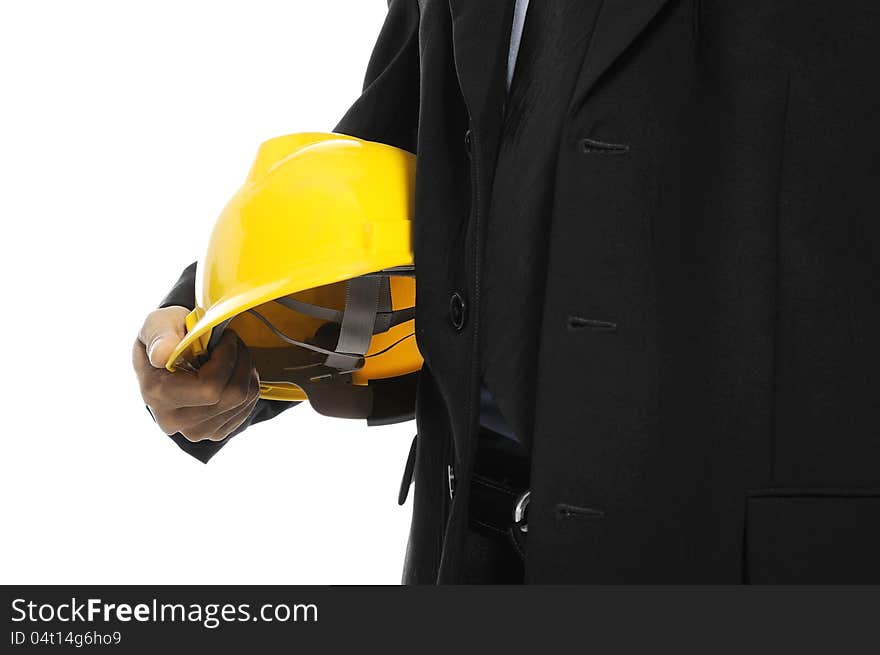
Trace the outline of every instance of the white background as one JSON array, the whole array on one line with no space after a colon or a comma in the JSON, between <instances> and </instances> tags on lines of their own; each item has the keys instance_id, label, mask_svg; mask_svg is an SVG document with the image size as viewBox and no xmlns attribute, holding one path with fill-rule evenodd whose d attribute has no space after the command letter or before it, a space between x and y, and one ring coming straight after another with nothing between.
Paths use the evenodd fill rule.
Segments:
<instances>
[{"instance_id":1,"label":"white background","mask_svg":"<svg viewBox=\"0 0 880 655\"><path fill-rule=\"evenodd\" d=\"M395 583L399 582L412 503L398 508L395 495L415 424L368 429L363 422L322 418L303 405L234 439L206 466L182 452L156 428L141 402L130 362L130 348L144 316L158 303L185 265L199 257L216 215L241 182L261 141L285 133L331 129L358 94L370 53L386 11L385 0L240 0L236 2L37 0L0 3L0 207L2 211L2 429L0 441L0 583Z\"/></svg>"}]
</instances>

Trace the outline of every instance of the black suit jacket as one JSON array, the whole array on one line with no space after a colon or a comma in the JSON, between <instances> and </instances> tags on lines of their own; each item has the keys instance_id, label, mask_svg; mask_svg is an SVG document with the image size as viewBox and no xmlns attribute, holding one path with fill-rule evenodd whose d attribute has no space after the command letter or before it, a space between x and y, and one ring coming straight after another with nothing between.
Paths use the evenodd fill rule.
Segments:
<instances>
[{"instance_id":1,"label":"black suit jacket","mask_svg":"<svg viewBox=\"0 0 880 655\"><path fill-rule=\"evenodd\" d=\"M880 582L880 402L880 221L874 197L880 181L880 95L878 83L880 8L874 1L755 0L604 0L562 130L549 235L543 310L522 319L539 323L539 341L522 345L537 357L532 474L526 576L531 583ZM416 402L418 433L414 517L404 579L418 583L458 581L478 410L480 334L504 328L480 313L483 231L501 125L510 4L508 0L394 0L368 69L365 90L336 130L418 152L415 237L418 342L425 359ZM460 330L449 321L450 299L455 292L466 301L466 321ZM447 492L447 465L453 465L458 482L454 501Z\"/></svg>"}]
</instances>

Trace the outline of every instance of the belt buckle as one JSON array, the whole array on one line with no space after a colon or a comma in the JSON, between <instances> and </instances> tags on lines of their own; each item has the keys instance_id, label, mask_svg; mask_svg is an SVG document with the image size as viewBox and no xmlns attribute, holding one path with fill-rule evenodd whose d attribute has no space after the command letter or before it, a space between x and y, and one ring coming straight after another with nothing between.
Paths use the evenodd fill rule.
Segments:
<instances>
[{"instance_id":1,"label":"belt buckle","mask_svg":"<svg viewBox=\"0 0 880 655\"><path fill-rule=\"evenodd\" d=\"M513 508L513 519L514 525L521 533L528 533L528 524L526 520L526 513L530 500L530 490L526 490L518 496Z\"/></svg>"}]
</instances>

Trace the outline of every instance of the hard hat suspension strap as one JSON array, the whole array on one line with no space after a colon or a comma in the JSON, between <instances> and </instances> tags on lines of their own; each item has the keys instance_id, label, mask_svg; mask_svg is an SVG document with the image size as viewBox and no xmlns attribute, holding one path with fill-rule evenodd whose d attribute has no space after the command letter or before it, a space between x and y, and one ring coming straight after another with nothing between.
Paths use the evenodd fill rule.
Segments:
<instances>
[{"instance_id":1,"label":"hard hat suspension strap","mask_svg":"<svg viewBox=\"0 0 880 655\"><path fill-rule=\"evenodd\" d=\"M343 311L304 302L296 299L292 296L284 296L273 301L291 310L301 314L329 322L341 324L344 316ZM415 307L384 311L377 311L373 334L379 334L395 326L414 319L415 315ZM378 274L370 274L364 277L377 277ZM390 281L387 287L390 294Z\"/></svg>"},{"instance_id":2,"label":"hard hat suspension strap","mask_svg":"<svg viewBox=\"0 0 880 655\"><path fill-rule=\"evenodd\" d=\"M340 363L347 363L350 368L357 370L362 364L362 357L354 355L348 355L323 348L314 344L294 339L285 334L279 330L266 318L254 309L246 310L258 319L274 334L279 338L288 344L300 347L311 351L329 356L338 356Z\"/></svg>"},{"instance_id":3,"label":"hard hat suspension strap","mask_svg":"<svg viewBox=\"0 0 880 655\"><path fill-rule=\"evenodd\" d=\"M275 302L287 308L302 314L330 322L342 323L344 312L342 311L304 302L296 299L292 296L284 296L275 300Z\"/></svg>"},{"instance_id":4,"label":"hard hat suspension strap","mask_svg":"<svg viewBox=\"0 0 880 655\"><path fill-rule=\"evenodd\" d=\"M386 314L391 308L391 299L389 281L387 277L358 277L349 280L346 285L346 294L345 309L335 352L327 357L326 365L337 370L353 370L349 363L352 354L358 356L360 361L359 369L363 364L363 357L369 348L379 312Z\"/></svg>"}]
</instances>

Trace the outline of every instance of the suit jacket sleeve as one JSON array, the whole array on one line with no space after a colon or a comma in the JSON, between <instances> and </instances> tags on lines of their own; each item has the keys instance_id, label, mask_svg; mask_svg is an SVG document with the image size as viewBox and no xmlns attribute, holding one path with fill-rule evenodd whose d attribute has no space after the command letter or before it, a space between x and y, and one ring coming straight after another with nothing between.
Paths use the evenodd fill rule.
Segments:
<instances>
[{"instance_id":1,"label":"suit jacket sleeve","mask_svg":"<svg viewBox=\"0 0 880 655\"><path fill-rule=\"evenodd\" d=\"M419 105L419 72L418 39L419 10L417 0L390 0L388 13L369 62L362 93L335 128L335 132L384 143L415 152ZM374 384L373 411L367 422L372 425L379 425L411 419L414 413L415 391L418 374L381 382ZM181 449L205 463L231 439L251 425L274 417L297 403L259 400L252 414L235 432L221 442L204 441L192 443L178 433L170 437ZM195 305L195 285L196 263L187 267L160 305L164 307L178 305L192 309Z\"/></svg>"},{"instance_id":2,"label":"suit jacket sleeve","mask_svg":"<svg viewBox=\"0 0 880 655\"><path fill-rule=\"evenodd\" d=\"M364 139L388 144L415 153L417 149L417 132L419 109L419 49L418 42L419 20L419 8L417 0L390 0L388 13L368 65L362 94L344 116L335 128L337 132Z\"/></svg>"}]
</instances>

